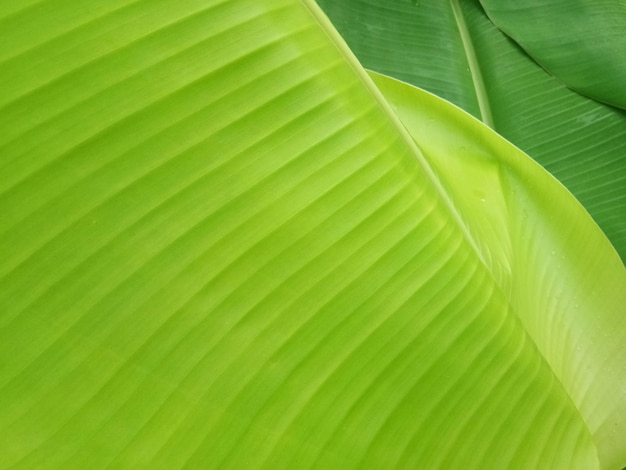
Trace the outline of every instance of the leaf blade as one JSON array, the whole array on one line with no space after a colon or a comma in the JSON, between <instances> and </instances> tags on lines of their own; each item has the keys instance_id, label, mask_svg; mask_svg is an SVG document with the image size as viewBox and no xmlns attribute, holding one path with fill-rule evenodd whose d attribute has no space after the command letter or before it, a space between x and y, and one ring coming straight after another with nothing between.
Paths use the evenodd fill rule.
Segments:
<instances>
[{"instance_id":1,"label":"leaf blade","mask_svg":"<svg viewBox=\"0 0 626 470\"><path fill-rule=\"evenodd\" d=\"M13 225L1 223L13 243L3 244L1 304L3 309L0 349L2 360L0 415L6 462L19 468L83 466L177 467L198 464L221 468L263 465L267 468L380 466L392 459L445 465L448 458L481 468L493 462L493 449L510 448L497 463L560 462L565 468L592 468L598 463L594 444L575 407L511 312L507 297L494 283L435 180L416 157L419 151L379 93L325 25L321 26L299 2L232 2L221 3L229 12L216 28L213 15L193 16L204 28L194 29L199 46L160 66L159 80L147 73L137 80L142 93L125 83L115 90L125 99L101 100L58 117L61 101L47 111L53 119L20 138L54 163L39 169L40 161L6 160L32 176L0 195L5 206L26 208ZM178 34L153 36L157 50L177 44ZM442 446L435 452L412 445L423 436ZM99 93L98 83L74 83L84 94ZM47 148L51 133L60 129L74 131ZM468 446L465 435L473 430L488 436ZM154 50L142 42L134 53L150 55ZM100 129L102 122L122 116L113 128ZM167 2L165 11L179 12L181 2ZM41 208L29 196L31 191L40 196ZM512 422L520 434L504 433ZM112 69L119 55L106 58ZM520 451L530 445L537 453Z\"/></svg>"},{"instance_id":2,"label":"leaf blade","mask_svg":"<svg viewBox=\"0 0 626 470\"><path fill-rule=\"evenodd\" d=\"M480 0L489 16L498 27L516 41L531 56L540 64L571 88L594 99L625 109L626 105L626 88L623 84L623 78L626 73L626 63L622 52L626 47L626 42L622 33L626 26L626 5L623 1L591 2L582 0L571 2L528 2L518 3L514 8L496 0Z\"/></svg>"},{"instance_id":3,"label":"leaf blade","mask_svg":"<svg viewBox=\"0 0 626 470\"><path fill-rule=\"evenodd\" d=\"M603 468L621 465L625 458L623 446L618 438L626 424L617 417L625 416L626 404L622 400L620 392L626 379L623 369L623 300L605 303L611 292L622 292L626 281L626 273L611 246L591 241L604 236L591 224L582 224L580 219L589 217L580 205L559 205L558 199L570 197L565 189L518 151L495 150L500 146L510 145L460 110L423 91L381 75L371 74L374 79L431 162L462 213L471 214L469 231L486 244L480 248L488 252L489 267L501 289L510 294L512 309L521 319L526 330L567 390L589 426L598 446ZM584 303L590 300L577 289L584 284L593 290L605 290L598 297L596 306L584 313ZM592 357L604 365L592 377L581 378L581 369L592 370L593 366L580 365ZM553 218L540 232L528 224ZM576 256L582 265L576 269L568 261ZM454 133L440 123L456 122ZM561 268L564 264L573 269L565 274ZM573 352L578 356L573 362L569 356ZM619 325L615 332L608 324ZM530 296L530 291L544 293ZM524 182L533 181L532 188ZM600 410L605 406L616 408Z\"/></svg>"},{"instance_id":4,"label":"leaf blade","mask_svg":"<svg viewBox=\"0 0 626 470\"><path fill-rule=\"evenodd\" d=\"M366 68L388 75L427 90L452 102L480 119L481 113L464 44L471 43L485 91L494 129L532 157L564 183L583 204L608 236L624 261L626 250L626 220L620 215L626 212L625 171L626 115L623 111L583 97L568 89L540 67L491 23L478 1L452 2L421 1L416 4L401 0L386 2L384 6L365 0L334 2L320 0L320 4ZM467 27L467 38L463 42L454 11Z\"/></svg>"}]
</instances>

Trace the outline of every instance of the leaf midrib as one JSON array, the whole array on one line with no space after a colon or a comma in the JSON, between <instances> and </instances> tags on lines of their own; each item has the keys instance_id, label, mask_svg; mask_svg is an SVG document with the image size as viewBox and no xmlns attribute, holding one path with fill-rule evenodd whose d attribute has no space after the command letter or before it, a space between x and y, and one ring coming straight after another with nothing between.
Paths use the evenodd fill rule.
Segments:
<instances>
[{"instance_id":1,"label":"leaf midrib","mask_svg":"<svg viewBox=\"0 0 626 470\"><path fill-rule=\"evenodd\" d=\"M328 18L314 0L300 0L303 6L320 26L325 33L350 65L357 76L395 128L420 166L448 209L450 214L482 264L489 267L486 257L457 208L455 203L442 185L440 179L430 164L424 156L421 150L397 115L373 82L364 68L362 68L358 60L344 40Z\"/></svg>"},{"instance_id":2,"label":"leaf midrib","mask_svg":"<svg viewBox=\"0 0 626 470\"><path fill-rule=\"evenodd\" d=\"M450 0L451 6L457 26L466 57L480 112L482 121L491 128L495 128L492 111L485 84L480 69L477 56L474 47L469 30L465 21L462 10L459 4L458 0Z\"/></svg>"}]
</instances>

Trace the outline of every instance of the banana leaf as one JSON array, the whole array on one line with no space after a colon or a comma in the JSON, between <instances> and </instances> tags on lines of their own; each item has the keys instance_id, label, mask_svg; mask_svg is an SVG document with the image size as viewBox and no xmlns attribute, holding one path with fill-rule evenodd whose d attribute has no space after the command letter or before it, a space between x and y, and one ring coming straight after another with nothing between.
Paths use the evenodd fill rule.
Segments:
<instances>
[{"instance_id":1,"label":"banana leaf","mask_svg":"<svg viewBox=\"0 0 626 470\"><path fill-rule=\"evenodd\" d=\"M583 204L612 242L622 257L626 261L626 121L626 112L584 97L571 90L535 62L516 44L493 25L477 0L390 0L383 2L368 0L318 0L321 6L365 67L423 88L456 104L480 119L536 160L563 183ZM599 16L590 27L599 34L613 34L611 43L604 44L617 51L618 58L604 61L603 66L588 64L582 53L577 54L580 66L599 79L612 80L623 90L623 72L611 79L609 69L624 66L623 48L618 47L626 36L621 31L608 33L610 24L624 20L615 18L605 26ZM538 23L524 22L525 28L542 30L543 36L578 35L562 18L547 15ZM601 9L612 2L588 2ZM567 9L575 9L580 2L567 2ZM521 2L508 2L510 9L516 8ZM530 16L535 11L531 8L523 13ZM585 40L582 47L594 41ZM516 11L511 17L523 14Z\"/></svg>"},{"instance_id":2,"label":"banana leaf","mask_svg":"<svg viewBox=\"0 0 626 470\"><path fill-rule=\"evenodd\" d=\"M35 0L0 5L0 120L0 469L113 468L553 468L574 469L613 468L626 462L625 409L626 271L613 247L574 197L532 160L488 128L445 101L385 77L370 78L315 2L291 0L113 0L106 2Z\"/></svg>"},{"instance_id":3,"label":"banana leaf","mask_svg":"<svg viewBox=\"0 0 626 470\"><path fill-rule=\"evenodd\" d=\"M524 0L513 3L500 0L480 0L495 25L512 38L543 67L571 88L592 98L626 109L626 33L626 2L622 0L595 1L585 0L540 0Z\"/></svg>"}]
</instances>

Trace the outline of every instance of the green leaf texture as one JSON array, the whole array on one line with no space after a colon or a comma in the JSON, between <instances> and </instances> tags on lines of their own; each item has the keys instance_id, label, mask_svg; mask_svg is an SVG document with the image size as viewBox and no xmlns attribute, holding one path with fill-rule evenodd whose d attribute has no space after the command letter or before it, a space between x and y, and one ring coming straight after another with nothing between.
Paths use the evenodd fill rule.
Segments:
<instances>
[{"instance_id":1,"label":"green leaf texture","mask_svg":"<svg viewBox=\"0 0 626 470\"><path fill-rule=\"evenodd\" d=\"M614 250L581 207L559 184L507 143L439 100L427 106L444 107L442 129L464 142L466 132L477 133L472 147L452 148L415 135L410 118L388 104L314 3L288 0L113 0L106 2L35 0L0 3L0 120L0 469L149 468L291 469L298 468L598 468L625 462L626 450L617 437L624 431L624 362L626 274ZM453 184L444 164L429 157L460 158L477 179L461 178ZM477 201L459 201L483 181Z\"/></svg>"},{"instance_id":2,"label":"green leaf texture","mask_svg":"<svg viewBox=\"0 0 626 470\"><path fill-rule=\"evenodd\" d=\"M371 0L319 0L320 4L365 67L423 88L454 103L485 122L537 161L560 180L583 204L612 242L622 257L626 261L626 132L626 112L584 97L572 91L539 66L491 23L477 0L419 0L389 0L382 2ZM554 28L562 24L560 19L554 19ZM512 7L520 2L509 2ZM595 69L597 76L604 75Z\"/></svg>"},{"instance_id":3,"label":"green leaf texture","mask_svg":"<svg viewBox=\"0 0 626 470\"><path fill-rule=\"evenodd\" d=\"M601 1L587 0L524 0L516 2L508 2L500 0L480 0L491 20L503 31L512 38L543 67L571 88L589 97L626 109L626 33L626 0L605 0Z\"/></svg>"},{"instance_id":4,"label":"green leaf texture","mask_svg":"<svg viewBox=\"0 0 626 470\"><path fill-rule=\"evenodd\" d=\"M567 212L559 215L558 230L545 224L539 231L533 224L550 219L565 209L560 203L566 191L537 166L529 164L528 157L462 111L426 92L378 74L371 75L422 150L461 214L472 214L466 220L468 232L474 236L482 258L502 290L508 293L511 305L549 364L569 392L600 446L600 455L612 468L623 463L623 440L626 412L626 402L619 392L626 382L626 354L623 347L624 331L608 331L602 324L624 325L624 308L609 301L603 305L598 303L586 313L581 312L581 292L574 286L613 283L610 278L592 279L612 263L608 258L589 272L574 273L565 267L576 257L586 258L590 266L596 263L597 253L590 246L579 252L587 235L575 234L584 216L580 207L569 207ZM612 268L618 278L624 279L625 272L617 262ZM614 289L623 290L624 281L617 281ZM572 361L572 354L580 355L580 359ZM565 308L552 308L558 302ZM606 312L594 319L597 311ZM554 240L560 240L560 246L553 245ZM590 362L598 360L601 367Z\"/></svg>"}]
</instances>

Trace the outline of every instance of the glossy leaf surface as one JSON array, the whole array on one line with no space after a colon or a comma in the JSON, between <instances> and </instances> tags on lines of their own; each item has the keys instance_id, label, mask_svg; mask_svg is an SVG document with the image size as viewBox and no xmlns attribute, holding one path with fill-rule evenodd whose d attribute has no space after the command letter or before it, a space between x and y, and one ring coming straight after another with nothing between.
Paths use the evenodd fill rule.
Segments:
<instances>
[{"instance_id":1,"label":"glossy leaf surface","mask_svg":"<svg viewBox=\"0 0 626 470\"><path fill-rule=\"evenodd\" d=\"M560 180L580 200L612 242L624 260L626 256L626 124L626 115L624 111L584 97L572 91L544 70L492 24L477 0L426 1L392 0L381 2L370 0L319 0L320 4L365 67L423 88L454 103L482 120L532 157Z\"/></svg>"},{"instance_id":2,"label":"glossy leaf surface","mask_svg":"<svg viewBox=\"0 0 626 470\"><path fill-rule=\"evenodd\" d=\"M440 100L427 106L444 106L442 128L462 141L467 132L487 132L467 148L436 147L409 132L411 120L389 105L313 2L184 0L87 2L52 0L1 4L2 66L0 156L0 437L3 468L430 468L595 468L624 458L624 446L609 435L623 430L623 421L613 419L623 407L623 371L615 370L624 341L625 271L612 247L574 198L519 151ZM460 179L454 189L442 158L461 158L478 179ZM458 198L481 181L487 185L472 203L460 204ZM502 232L478 231L485 220ZM533 325L548 325L536 338ZM507 178L493 178L495 167Z\"/></svg>"},{"instance_id":3,"label":"glossy leaf surface","mask_svg":"<svg viewBox=\"0 0 626 470\"><path fill-rule=\"evenodd\" d=\"M596 305L595 311L606 312L597 317L590 311L584 313L581 309L581 293L575 286L595 284L593 272L600 273L613 262L607 258L589 272L574 273L564 268L575 255L567 253L571 243L584 247L587 234L576 234L581 220L580 207L560 214L557 231L545 225L540 231L535 224L552 218L565 208L559 204L565 190L536 166L529 164L527 157L496 136L487 128L447 103L421 90L383 76L372 74L375 81L422 150L461 213L473 215L467 221L469 233L473 234L481 248L484 259L502 290L509 293L513 309L577 405L599 443L601 457L616 467L624 458L611 455L610 447L621 448L623 431L617 428L626 426L626 404L620 391L626 382L624 341L622 327L612 332L605 330L602 324L624 325L623 308L615 304ZM588 246L578 254L592 265L598 258L592 247ZM551 240L560 239L564 244L541 252L541 247ZM573 352L582 362L599 360L601 367L570 360ZM612 268L617 277L624 278L625 273L617 262ZM611 280L605 277L600 283L612 284ZM602 417L597 414L603 407L607 407ZM552 308L556 304L562 304L562 310ZM614 289L622 289L619 280Z\"/></svg>"}]
</instances>

